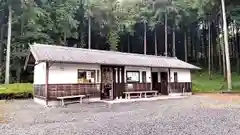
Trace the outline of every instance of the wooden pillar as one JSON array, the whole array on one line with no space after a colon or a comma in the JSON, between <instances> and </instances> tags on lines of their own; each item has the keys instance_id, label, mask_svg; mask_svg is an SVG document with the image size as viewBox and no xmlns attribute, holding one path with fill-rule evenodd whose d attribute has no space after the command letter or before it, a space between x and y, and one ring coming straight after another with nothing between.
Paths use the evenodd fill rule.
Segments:
<instances>
[{"instance_id":1,"label":"wooden pillar","mask_svg":"<svg viewBox=\"0 0 240 135\"><path fill-rule=\"evenodd\" d=\"M46 105L48 105L48 97L49 99L48 94L48 84L49 80L48 82L49 78L49 64L50 63L46 62L46 65L45 70L46 68L45 77L45 95Z\"/></svg>"},{"instance_id":2,"label":"wooden pillar","mask_svg":"<svg viewBox=\"0 0 240 135\"><path fill-rule=\"evenodd\" d=\"M112 68L113 73L113 77L112 84L113 84L112 87L111 98L112 100L115 99L115 91L116 77L116 73L115 68Z\"/></svg>"},{"instance_id":3,"label":"wooden pillar","mask_svg":"<svg viewBox=\"0 0 240 135\"><path fill-rule=\"evenodd\" d=\"M167 93L168 95L171 91L170 88L171 80L171 76L170 67L168 70L168 78L167 87L168 93Z\"/></svg>"},{"instance_id":4,"label":"wooden pillar","mask_svg":"<svg viewBox=\"0 0 240 135\"><path fill-rule=\"evenodd\" d=\"M120 82L118 80L118 72L117 68L114 68L115 76L115 83L116 83Z\"/></svg>"},{"instance_id":5,"label":"wooden pillar","mask_svg":"<svg viewBox=\"0 0 240 135\"><path fill-rule=\"evenodd\" d=\"M119 67L119 75L120 83L123 83L122 78L123 78L122 73L123 72L121 67L120 69Z\"/></svg>"},{"instance_id":6,"label":"wooden pillar","mask_svg":"<svg viewBox=\"0 0 240 135\"><path fill-rule=\"evenodd\" d=\"M153 85L152 78L152 71L153 69L151 67L150 72L150 76L151 74L150 79L151 79L150 82L151 82L150 85L150 90L153 90L152 85ZM147 72L146 74L146 84L147 82Z\"/></svg>"},{"instance_id":7,"label":"wooden pillar","mask_svg":"<svg viewBox=\"0 0 240 135\"><path fill-rule=\"evenodd\" d=\"M121 76L122 83L126 83L125 80L125 71L123 66L122 68L121 71L122 69Z\"/></svg>"},{"instance_id":8,"label":"wooden pillar","mask_svg":"<svg viewBox=\"0 0 240 135\"><path fill-rule=\"evenodd\" d=\"M121 69L122 73L121 71L121 82L123 86L123 90L122 88L121 93L122 95L120 96L124 96L123 93L123 92L127 91L125 90L126 88L126 86L124 80L125 71L123 66Z\"/></svg>"},{"instance_id":9,"label":"wooden pillar","mask_svg":"<svg viewBox=\"0 0 240 135\"><path fill-rule=\"evenodd\" d=\"M118 81L116 82L120 83L121 82L120 79L120 67L118 67L117 70L117 77Z\"/></svg>"}]
</instances>

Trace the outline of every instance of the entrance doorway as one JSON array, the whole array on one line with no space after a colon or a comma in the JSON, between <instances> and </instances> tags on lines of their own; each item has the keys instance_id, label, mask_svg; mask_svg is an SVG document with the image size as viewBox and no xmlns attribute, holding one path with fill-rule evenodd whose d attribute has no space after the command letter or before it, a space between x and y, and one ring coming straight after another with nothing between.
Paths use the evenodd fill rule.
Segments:
<instances>
[{"instance_id":1,"label":"entrance doorway","mask_svg":"<svg viewBox=\"0 0 240 135\"><path fill-rule=\"evenodd\" d=\"M158 82L158 72L152 72L152 90L158 90L157 84Z\"/></svg>"},{"instance_id":2,"label":"entrance doorway","mask_svg":"<svg viewBox=\"0 0 240 135\"><path fill-rule=\"evenodd\" d=\"M101 81L102 79L101 87L102 85L101 90L101 98L104 99L110 99L111 93L110 93L112 89L113 85L113 73L112 68L106 67L102 67L101 70Z\"/></svg>"},{"instance_id":3,"label":"entrance doorway","mask_svg":"<svg viewBox=\"0 0 240 135\"><path fill-rule=\"evenodd\" d=\"M114 66L102 65L101 68L101 99L110 100L112 100L116 98L117 97L122 96L124 91L125 91L124 86L124 67L122 66Z\"/></svg>"},{"instance_id":4,"label":"entrance doorway","mask_svg":"<svg viewBox=\"0 0 240 135\"><path fill-rule=\"evenodd\" d=\"M162 72L160 73L161 79L161 94L166 95L168 95L168 73L166 72Z\"/></svg>"}]
</instances>

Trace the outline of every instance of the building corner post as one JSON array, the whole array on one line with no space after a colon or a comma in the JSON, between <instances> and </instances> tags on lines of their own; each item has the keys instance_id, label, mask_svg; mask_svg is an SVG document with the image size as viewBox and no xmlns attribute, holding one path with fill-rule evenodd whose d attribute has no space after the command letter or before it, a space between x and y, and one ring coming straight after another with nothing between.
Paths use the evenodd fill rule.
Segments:
<instances>
[{"instance_id":1,"label":"building corner post","mask_svg":"<svg viewBox=\"0 0 240 135\"><path fill-rule=\"evenodd\" d=\"M171 82L171 75L170 68L168 68L168 81L167 85L168 95L170 94L170 87L169 86L171 85L169 85Z\"/></svg>"},{"instance_id":2,"label":"building corner post","mask_svg":"<svg viewBox=\"0 0 240 135\"><path fill-rule=\"evenodd\" d=\"M48 82L49 78L49 62L46 62L46 66L45 79L45 94L46 102L46 106L48 106L48 97L49 99L48 92L48 84L49 80Z\"/></svg>"}]
</instances>

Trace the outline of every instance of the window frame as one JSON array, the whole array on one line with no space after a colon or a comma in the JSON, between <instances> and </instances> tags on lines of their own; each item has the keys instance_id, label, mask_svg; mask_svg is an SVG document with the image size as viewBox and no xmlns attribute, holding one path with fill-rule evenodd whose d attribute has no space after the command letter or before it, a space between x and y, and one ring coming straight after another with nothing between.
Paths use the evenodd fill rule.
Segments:
<instances>
[{"instance_id":1,"label":"window frame","mask_svg":"<svg viewBox=\"0 0 240 135\"><path fill-rule=\"evenodd\" d=\"M129 83L139 83L140 81L140 71L135 71L127 70L126 72L126 82ZM128 77L128 73L138 73L138 81L130 81L127 79Z\"/></svg>"},{"instance_id":2,"label":"window frame","mask_svg":"<svg viewBox=\"0 0 240 135\"><path fill-rule=\"evenodd\" d=\"M91 83L96 83L96 71L95 70L81 69L77 69L77 79L79 84L79 71L85 72L86 74L86 78L88 81L87 76L87 72L91 72L91 79L92 77L92 72L94 72L94 79L93 77L94 81L95 82L88 82ZM87 82L82 82L85 83Z\"/></svg>"}]
</instances>

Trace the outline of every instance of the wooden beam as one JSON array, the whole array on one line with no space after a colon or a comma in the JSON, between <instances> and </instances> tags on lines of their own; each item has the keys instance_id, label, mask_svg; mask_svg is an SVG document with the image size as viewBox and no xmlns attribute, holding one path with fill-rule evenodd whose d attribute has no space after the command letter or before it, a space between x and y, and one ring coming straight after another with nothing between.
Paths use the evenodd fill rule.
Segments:
<instances>
[{"instance_id":1,"label":"wooden beam","mask_svg":"<svg viewBox=\"0 0 240 135\"><path fill-rule=\"evenodd\" d=\"M46 103L47 107L48 105L48 97L49 99L48 94L48 84L49 80L48 82L49 78L49 64L50 63L46 62L46 66L45 70L46 68L45 79L45 91Z\"/></svg>"}]
</instances>

